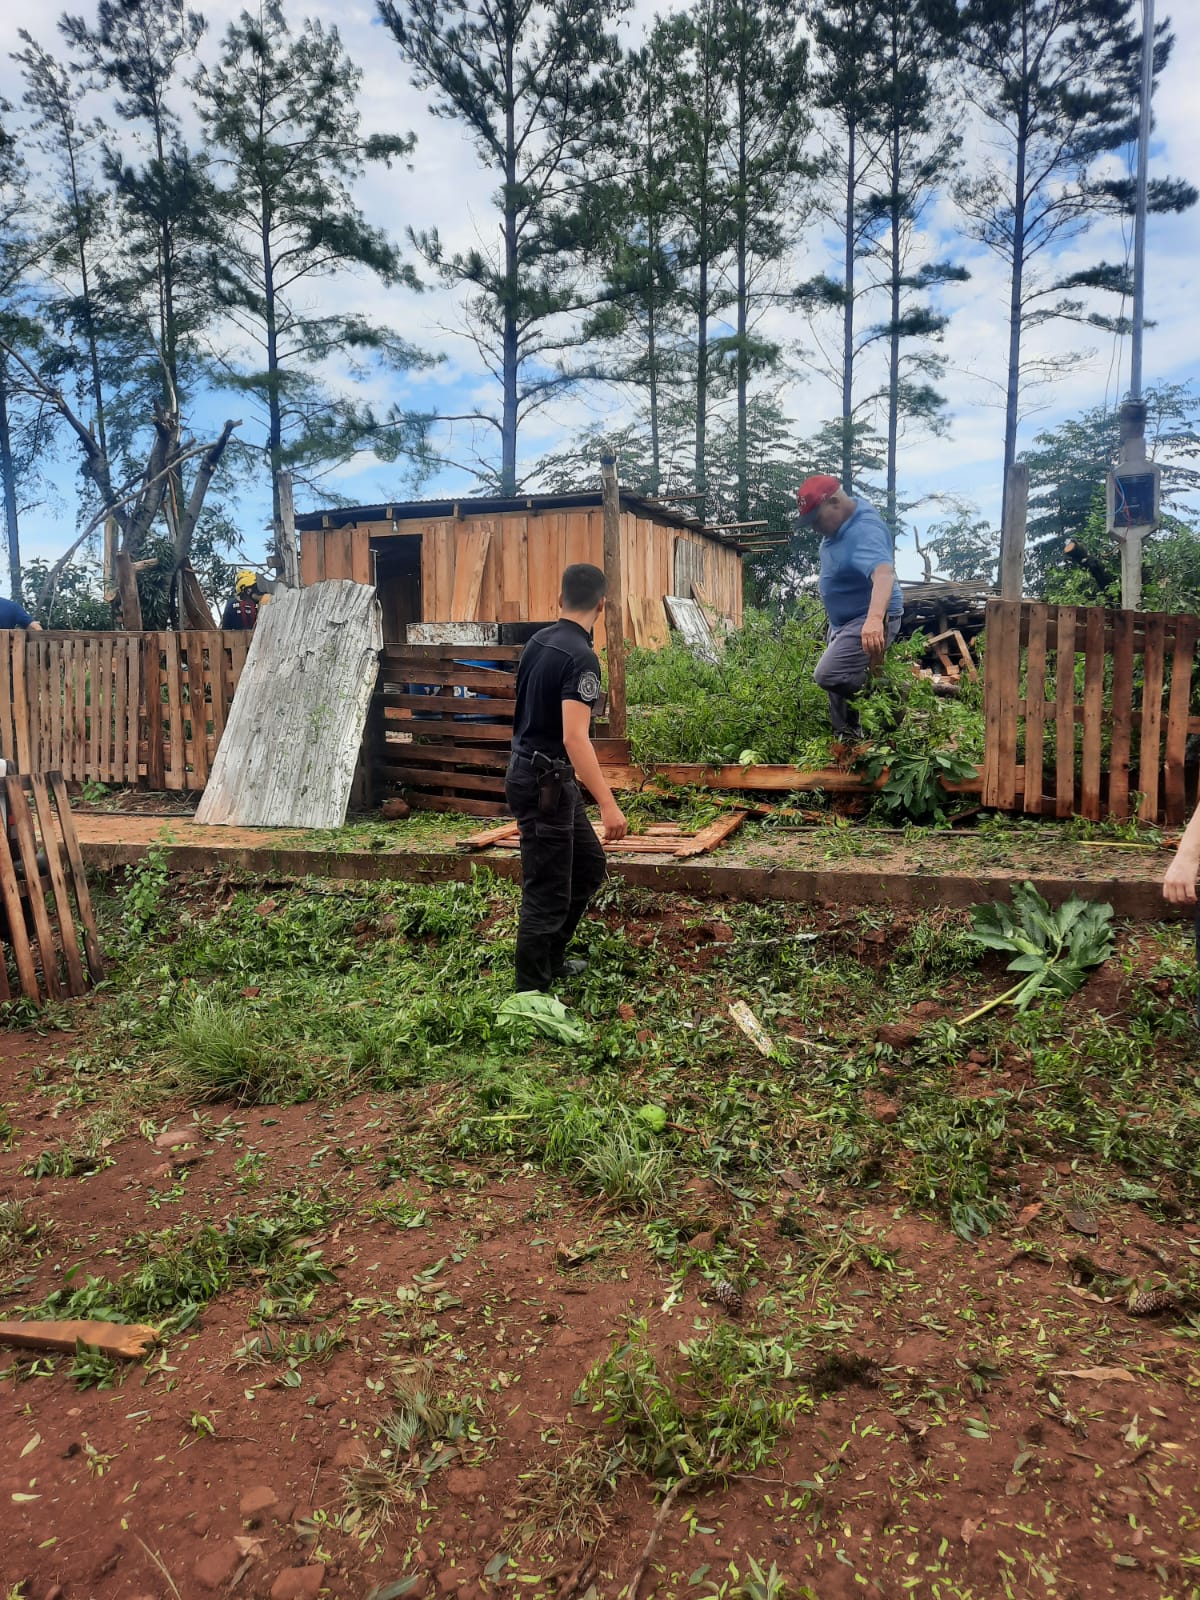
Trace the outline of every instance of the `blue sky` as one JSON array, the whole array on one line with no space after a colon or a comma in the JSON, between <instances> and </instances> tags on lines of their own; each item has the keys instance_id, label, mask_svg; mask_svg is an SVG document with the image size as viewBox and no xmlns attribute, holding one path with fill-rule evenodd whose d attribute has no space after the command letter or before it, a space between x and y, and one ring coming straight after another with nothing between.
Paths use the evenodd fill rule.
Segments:
<instances>
[{"instance_id":1,"label":"blue sky","mask_svg":"<svg viewBox=\"0 0 1200 1600\"><path fill-rule=\"evenodd\" d=\"M949 438L915 440L901 450L901 494L925 501L915 514L918 524L939 514L933 495L958 495L975 502L987 517L998 517L1008 288L1002 262L960 234L952 205L944 200L929 212L920 246L930 260L950 255L970 268L971 279L943 291L943 308L952 316L943 349L950 361L944 382L952 421ZM364 71L362 106L367 131L411 129L419 136L411 171L375 169L363 182L359 198L369 217L401 237L406 225L437 226L449 247L465 246L493 232L492 178L479 169L468 141L455 124L431 116L369 4L344 1L318 9L324 22L336 22L352 57ZM375 378L365 385L376 402L456 414L495 403L495 386L463 333L457 294L438 287L418 297L356 276L326 284L323 295L388 323L444 360L432 372L405 380ZM1200 207L1179 218L1150 219L1147 292L1146 382L1188 382L1200 369L1200 323L1195 314L1200 278ZM1089 406L1117 401L1128 380L1128 342L1066 324L1051 324L1036 334L1030 353L1074 357L1050 388L1031 395L1019 441ZM1152 171L1200 179L1191 87L1200 61L1200 5L1179 4L1173 17L1176 49L1158 90ZM593 420L621 421L628 401L611 393L576 393L535 418L521 437L521 458L530 461ZM61 469L59 503L28 511L21 529L25 556L56 556L70 540L76 510L70 462ZM8 57L23 26L49 47L57 44L47 10L33 0L10 0L1 28L0 96L19 101L20 81ZM783 401L804 434L838 409L837 388L818 370L800 370L783 388ZM398 468L364 456L336 474L337 493L365 503L405 494ZM1054 265L1063 272L1126 253L1120 226L1111 222L1059 256ZM798 279L833 266L829 238L815 222L797 232L794 269ZM249 489L237 505L246 556L260 554L270 498ZM780 311L765 326L780 342L813 353L817 344L801 317ZM244 401L215 396L197 419L198 427L232 414L245 417L244 438L257 441L262 432ZM202 7L210 23L202 54L211 59L227 21L242 7L223 0ZM470 479L461 470L445 469L420 494L463 491ZM633 43L653 8L641 4L621 25ZM909 542L898 552L901 576L918 576L920 564ZM469 430L459 425L446 453L466 456ZM836 344L836 330L830 325L816 333ZM797 482L805 475L806 463L797 462ZM313 509L302 494L298 509Z\"/></svg>"}]
</instances>

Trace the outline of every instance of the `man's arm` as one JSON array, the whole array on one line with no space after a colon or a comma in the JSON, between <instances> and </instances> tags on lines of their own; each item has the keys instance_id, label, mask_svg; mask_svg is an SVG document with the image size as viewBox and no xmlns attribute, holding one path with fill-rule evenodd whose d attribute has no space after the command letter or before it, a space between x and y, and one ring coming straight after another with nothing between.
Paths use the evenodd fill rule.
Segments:
<instances>
[{"instance_id":1,"label":"man's arm","mask_svg":"<svg viewBox=\"0 0 1200 1600\"><path fill-rule=\"evenodd\" d=\"M885 620L895 584L895 566L890 563L881 563L872 570L871 577L872 589L867 618L862 630L861 639L864 650L875 664L882 660L886 645Z\"/></svg>"},{"instance_id":2,"label":"man's arm","mask_svg":"<svg viewBox=\"0 0 1200 1600\"><path fill-rule=\"evenodd\" d=\"M567 754L579 780L599 804L605 839L610 842L623 838L627 831L627 823L603 774L590 737L591 707L581 701L562 700L563 739Z\"/></svg>"},{"instance_id":3,"label":"man's arm","mask_svg":"<svg viewBox=\"0 0 1200 1600\"><path fill-rule=\"evenodd\" d=\"M1167 901L1178 904L1195 904L1197 897L1197 877L1200 872L1200 807L1197 807L1181 839L1175 855L1165 875L1162 892Z\"/></svg>"}]
</instances>

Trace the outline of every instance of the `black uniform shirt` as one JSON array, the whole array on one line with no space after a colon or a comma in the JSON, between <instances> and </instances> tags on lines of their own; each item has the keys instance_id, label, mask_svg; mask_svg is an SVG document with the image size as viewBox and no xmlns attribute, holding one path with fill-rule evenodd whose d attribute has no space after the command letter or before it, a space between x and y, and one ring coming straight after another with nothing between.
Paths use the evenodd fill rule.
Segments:
<instances>
[{"instance_id":1,"label":"black uniform shirt","mask_svg":"<svg viewBox=\"0 0 1200 1600\"><path fill-rule=\"evenodd\" d=\"M563 737L562 702L570 699L593 707L601 693L599 662L588 634L577 622L563 619L539 631L526 643L518 666L512 751L529 757L536 752L561 759L567 757Z\"/></svg>"}]
</instances>

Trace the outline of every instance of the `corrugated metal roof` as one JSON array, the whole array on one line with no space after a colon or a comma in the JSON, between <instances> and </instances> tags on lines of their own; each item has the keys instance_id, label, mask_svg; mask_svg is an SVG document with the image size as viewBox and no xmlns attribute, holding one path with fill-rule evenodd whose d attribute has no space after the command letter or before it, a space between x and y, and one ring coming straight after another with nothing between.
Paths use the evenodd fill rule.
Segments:
<instances>
[{"instance_id":1,"label":"corrugated metal roof","mask_svg":"<svg viewBox=\"0 0 1200 1600\"><path fill-rule=\"evenodd\" d=\"M502 515L511 512L601 508L603 501L599 490L579 493L443 499L333 508L295 515L296 528L304 532L324 527L337 528L368 522L427 520L460 516ZM720 544L741 550L745 547L734 537L727 537L692 514L666 502L623 489L619 492L622 509L664 524L689 530Z\"/></svg>"}]
</instances>

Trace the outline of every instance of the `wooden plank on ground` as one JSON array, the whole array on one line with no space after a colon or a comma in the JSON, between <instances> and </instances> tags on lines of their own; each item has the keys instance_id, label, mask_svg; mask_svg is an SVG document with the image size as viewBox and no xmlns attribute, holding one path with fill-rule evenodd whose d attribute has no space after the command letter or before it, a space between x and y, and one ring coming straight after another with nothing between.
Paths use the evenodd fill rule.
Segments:
<instances>
[{"instance_id":1,"label":"wooden plank on ground","mask_svg":"<svg viewBox=\"0 0 1200 1600\"><path fill-rule=\"evenodd\" d=\"M514 821L484 830L457 841L459 847L471 851L487 848L504 840L513 839L519 837L519 824Z\"/></svg>"},{"instance_id":2,"label":"wooden plank on ground","mask_svg":"<svg viewBox=\"0 0 1200 1600\"><path fill-rule=\"evenodd\" d=\"M1075 807L1075 724L1074 719L1075 691L1076 607L1060 606L1057 611L1055 674L1056 678L1056 781L1055 814L1060 817L1070 817Z\"/></svg>"},{"instance_id":3,"label":"wooden plank on ground","mask_svg":"<svg viewBox=\"0 0 1200 1600\"><path fill-rule=\"evenodd\" d=\"M1101 607L1089 607L1086 613L1082 756L1080 774L1080 814L1090 820L1099 821L1101 816L1102 737L1104 721L1103 696L1106 659L1104 648L1105 614Z\"/></svg>"},{"instance_id":4,"label":"wooden plank on ground","mask_svg":"<svg viewBox=\"0 0 1200 1600\"><path fill-rule=\"evenodd\" d=\"M1110 718L1111 732L1109 761L1108 814L1112 819L1125 820L1129 814L1129 784L1132 747L1134 613L1121 609L1112 614L1112 674Z\"/></svg>"},{"instance_id":5,"label":"wooden plank on ground","mask_svg":"<svg viewBox=\"0 0 1200 1600\"><path fill-rule=\"evenodd\" d=\"M1163 765L1163 803L1164 821L1169 826L1181 826L1186 819L1185 763L1190 703L1198 619L1186 614L1176 619Z\"/></svg>"},{"instance_id":6,"label":"wooden plank on ground","mask_svg":"<svg viewBox=\"0 0 1200 1600\"><path fill-rule=\"evenodd\" d=\"M1047 615L1047 608L1043 603L1028 606L1028 643L1026 661L1025 783L1023 806L1026 813L1041 815L1043 804Z\"/></svg>"},{"instance_id":7,"label":"wooden plank on ground","mask_svg":"<svg viewBox=\"0 0 1200 1600\"><path fill-rule=\"evenodd\" d=\"M24 882L39 948L47 998L57 1000L64 996L58 973L58 948L52 931L42 884L33 818L21 779L14 775L7 775L4 781L6 800L24 871ZM58 848L56 839L53 835L46 840L46 860ZM69 903L59 907L60 916L71 916Z\"/></svg>"},{"instance_id":8,"label":"wooden plank on ground","mask_svg":"<svg viewBox=\"0 0 1200 1600\"><path fill-rule=\"evenodd\" d=\"M479 602L487 556L491 541L490 530L472 530L454 540L454 570L452 595L448 620L469 622L477 620Z\"/></svg>"},{"instance_id":9,"label":"wooden plank on ground","mask_svg":"<svg viewBox=\"0 0 1200 1600\"><path fill-rule=\"evenodd\" d=\"M101 982L105 969L88 888L85 868L72 816L64 778L60 772L49 772L46 777L57 808L59 829L66 852L74 889L76 905L82 929L90 976L94 983Z\"/></svg>"},{"instance_id":10,"label":"wooden plank on ground","mask_svg":"<svg viewBox=\"0 0 1200 1600\"><path fill-rule=\"evenodd\" d=\"M7 1321L0 1321L0 1343L19 1348L52 1350L73 1353L80 1344L109 1356L134 1359L144 1356L157 1338L157 1330L147 1325L135 1324L118 1324L99 1320L27 1321Z\"/></svg>"},{"instance_id":11,"label":"wooden plank on ground","mask_svg":"<svg viewBox=\"0 0 1200 1600\"><path fill-rule=\"evenodd\" d=\"M684 844L674 850L674 855L678 860L709 852L740 829L748 814L746 811L730 811L702 829Z\"/></svg>"},{"instance_id":12,"label":"wooden plank on ground","mask_svg":"<svg viewBox=\"0 0 1200 1600\"><path fill-rule=\"evenodd\" d=\"M1143 661L1143 695L1139 766L1139 787L1143 796L1138 817L1147 822L1157 821L1159 809L1163 686L1165 662L1165 615L1160 612L1145 615L1145 651Z\"/></svg>"},{"instance_id":13,"label":"wooden plank on ground","mask_svg":"<svg viewBox=\"0 0 1200 1600\"><path fill-rule=\"evenodd\" d=\"M29 779L47 860L47 868L57 907L63 955L66 965L69 992L76 996L84 995L86 987L81 955L59 843L60 836L45 779L42 774L34 774Z\"/></svg>"},{"instance_id":14,"label":"wooden plank on ground","mask_svg":"<svg viewBox=\"0 0 1200 1600\"><path fill-rule=\"evenodd\" d=\"M283 591L261 612L210 777L196 815L199 824L332 828L343 823L376 676L382 639L380 609L373 588L344 580L327 580L308 589Z\"/></svg>"}]
</instances>

